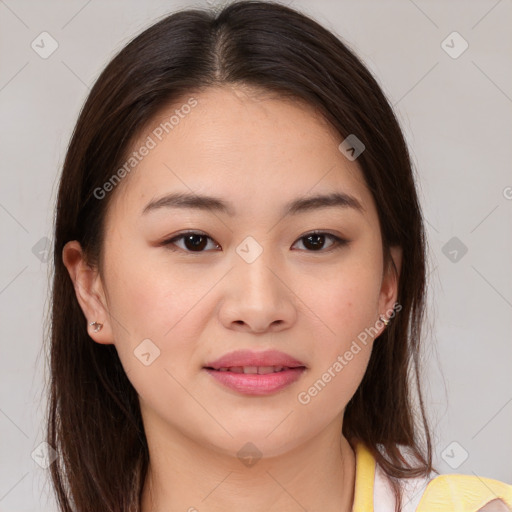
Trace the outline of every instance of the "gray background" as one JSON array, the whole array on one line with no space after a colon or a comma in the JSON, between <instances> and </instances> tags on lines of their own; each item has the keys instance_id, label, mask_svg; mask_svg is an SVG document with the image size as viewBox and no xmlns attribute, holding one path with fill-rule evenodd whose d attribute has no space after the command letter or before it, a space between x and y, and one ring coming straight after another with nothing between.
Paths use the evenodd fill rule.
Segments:
<instances>
[{"instance_id":1,"label":"gray background","mask_svg":"<svg viewBox=\"0 0 512 512\"><path fill-rule=\"evenodd\" d=\"M426 323L425 386L427 405L434 430L435 462L442 473L475 474L512 483L512 339L512 208L511 135L512 129L511 0L446 1L411 0L373 1L298 0L286 3L304 10L343 38L369 66L394 105L409 143L418 175L420 195L425 214L429 247L429 315ZM87 92L108 60L132 37L161 16L181 7L208 6L208 2L146 1L32 1L0 0L0 64L1 166L0 223L3 249L0 276L1 328L0 391L0 512L56 510L45 483L49 472L34 461L41 460L44 402L41 390L46 371L41 346L48 289L47 239L52 239L51 228L57 181L70 134ZM59 43L56 51L44 60L30 45L45 30ZM449 35L456 30L470 46L456 59L464 40Z\"/></svg>"}]
</instances>

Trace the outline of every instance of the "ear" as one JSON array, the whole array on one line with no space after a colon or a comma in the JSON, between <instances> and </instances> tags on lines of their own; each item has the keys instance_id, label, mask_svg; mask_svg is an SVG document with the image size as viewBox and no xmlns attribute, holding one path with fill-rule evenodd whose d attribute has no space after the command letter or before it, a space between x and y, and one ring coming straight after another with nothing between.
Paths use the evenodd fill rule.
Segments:
<instances>
[{"instance_id":1,"label":"ear","mask_svg":"<svg viewBox=\"0 0 512 512\"><path fill-rule=\"evenodd\" d=\"M90 337L96 342L102 344L113 344L113 339L111 327L109 320L110 316L108 311L106 298L100 276L98 270L90 266L85 260L81 246L78 241L70 241L64 246L62 254L63 261L70 275L78 301L87 321L87 329ZM103 324L102 330L94 332L95 327L88 324L92 322L97 322Z\"/></svg>"},{"instance_id":2,"label":"ear","mask_svg":"<svg viewBox=\"0 0 512 512\"><path fill-rule=\"evenodd\" d=\"M403 252L402 247L396 246L391 246L390 250L392 261L390 261L388 266L384 269L379 300L379 314L388 320L393 313L393 309L397 301L399 280L402 263L402 256ZM397 307L397 312L401 309Z\"/></svg>"}]
</instances>

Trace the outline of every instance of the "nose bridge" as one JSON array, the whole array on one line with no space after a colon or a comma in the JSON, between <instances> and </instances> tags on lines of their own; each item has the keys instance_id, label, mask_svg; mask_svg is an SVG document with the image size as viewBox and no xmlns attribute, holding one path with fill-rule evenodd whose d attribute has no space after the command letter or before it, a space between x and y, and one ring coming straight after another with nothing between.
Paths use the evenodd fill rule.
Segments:
<instances>
[{"instance_id":1,"label":"nose bridge","mask_svg":"<svg viewBox=\"0 0 512 512\"><path fill-rule=\"evenodd\" d=\"M279 280L274 274L279 266L278 257L269 245L262 238L260 243L255 237L250 235L245 238L236 248L236 279L240 278L242 283L249 287L250 291L255 290L258 294L264 291L268 295L275 291L279 286Z\"/></svg>"}]
</instances>

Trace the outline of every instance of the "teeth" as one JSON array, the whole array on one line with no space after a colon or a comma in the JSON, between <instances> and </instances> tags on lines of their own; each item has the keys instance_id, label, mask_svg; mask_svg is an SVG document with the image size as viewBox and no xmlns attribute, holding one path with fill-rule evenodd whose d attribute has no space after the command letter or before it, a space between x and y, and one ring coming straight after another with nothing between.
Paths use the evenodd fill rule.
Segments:
<instances>
[{"instance_id":1,"label":"teeth","mask_svg":"<svg viewBox=\"0 0 512 512\"><path fill-rule=\"evenodd\" d=\"M288 369L288 367L282 366L249 366L243 367L240 366L236 367L222 367L217 370L223 372L230 371L234 373L255 374L268 374L276 372L279 372L283 370Z\"/></svg>"},{"instance_id":2,"label":"teeth","mask_svg":"<svg viewBox=\"0 0 512 512\"><path fill-rule=\"evenodd\" d=\"M277 367L268 366L266 367L257 367L257 373L260 374L268 374L277 371Z\"/></svg>"}]
</instances>

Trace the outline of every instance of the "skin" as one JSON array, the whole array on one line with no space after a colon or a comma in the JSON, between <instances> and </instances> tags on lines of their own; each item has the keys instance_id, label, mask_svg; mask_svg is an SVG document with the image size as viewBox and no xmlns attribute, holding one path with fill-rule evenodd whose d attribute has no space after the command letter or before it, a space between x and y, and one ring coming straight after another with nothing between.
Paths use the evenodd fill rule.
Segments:
<instances>
[{"instance_id":1,"label":"skin","mask_svg":"<svg viewBox=\"0 0 512 512\"><path fill-rule=\"evenodd\" d=\"M353 509L355 470L354 450L342 434L344 409L364 377L374 341L371 337L352 360L305 406L296 397L315 383L366 327L375 326L380 315L388 316L397 298L398 276L384 265L378 213L357 162L348 160L337 148L342 139L310 106L236 87L210 88L194 95L198 103L115 189L107 216L102 272L87 265L78 241L67 243L62 255L87 320L104 324L97 334L89 327L91 342L115 345L126 373L138 393L150 454L150 473L143 492L142 511L208 511L243 510L248 512L320 510L341 512ZM302 361L308 367L300 379L284 390L265 397L247 396L223 387L201 368L208 362L241 347L255 350L278 349ZM231 217L221 212L161 208L144 215L140 214L148 201L174 191L207 193L231 202L236 213ZM349 208L323 208L284 218L281 211L287 201L309 195L336 191L350 193L362 203L364 212ZM200 253L182 239L167 247L162 242L186 230L202 231L210 238ZM161 354L147 367L133 354L137 346L148 337L159 348ZM252 236L264 250L250 265L235 250L247 236ZM327 231L350 241L336 250L330 237L321 239L317 248L302 237L314 230ZM249 441L263 454L256 464L246 467L236 454ZM132 148L139 148L152 129L188 99L161 112ZM391 248L397 270L401 264L401 249ZM385 327L380 322L376 339Z\"/></svg>"}]
</instances>

